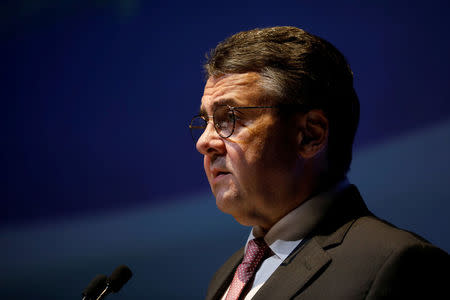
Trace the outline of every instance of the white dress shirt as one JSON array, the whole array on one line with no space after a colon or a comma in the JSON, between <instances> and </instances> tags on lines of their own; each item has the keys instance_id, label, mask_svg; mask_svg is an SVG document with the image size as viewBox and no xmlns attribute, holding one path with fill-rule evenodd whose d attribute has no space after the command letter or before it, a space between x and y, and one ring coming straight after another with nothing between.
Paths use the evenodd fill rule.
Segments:
<instances>
[{"instance_id":1,"label":"white dress shirt","mask_svg":"<svg viewBox=\"0 0 450 300\"><path fill-rule=\"evenodd\" d=\"M347 179L344 179L329 190L321 193L309 199L283 217L264 235L264 231L258 226L253 227L249 235L245 248L246 249L249 241L257 237L263 237L266 242L272 250L273 255L264 260L255 275L251 288L247 294L244 300L250 300L281 264L323 217L333 200L335 195L347 187L349 183ZM225 300L229 287L221 299Z\"/></svg>"}]
</instances>

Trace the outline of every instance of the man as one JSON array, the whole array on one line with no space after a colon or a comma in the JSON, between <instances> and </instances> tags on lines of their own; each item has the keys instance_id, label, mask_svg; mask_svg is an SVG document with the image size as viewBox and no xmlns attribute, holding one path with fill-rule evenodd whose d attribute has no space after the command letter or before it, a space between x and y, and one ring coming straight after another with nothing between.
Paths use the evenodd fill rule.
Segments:
<instances>
[{"instance_id":1,"label":"man","mask_svg":"<svg viewBox=\"0 0 450 300\"><path fill-rule=\"evenodd\" d=\"M448 254L415 235L397 228L375 217L366 207L356 187L349 183L346 176L352 158L352 146L359 119L359 102L353 87L353 78L351 70L342 54L326 41L295 27L274 27L237 33L220 44L213 50L205 67L208 77L201 103L200 115L193 119L190 126L198 151L204 155L204 168L219 210L232 215L241 225L253 226L247 244L228 259L213 277L205 299L389 299L419 296L441 295L447 276L438 275L438 270L446 271L449 266Z\"/></svg>"}]
</instances>

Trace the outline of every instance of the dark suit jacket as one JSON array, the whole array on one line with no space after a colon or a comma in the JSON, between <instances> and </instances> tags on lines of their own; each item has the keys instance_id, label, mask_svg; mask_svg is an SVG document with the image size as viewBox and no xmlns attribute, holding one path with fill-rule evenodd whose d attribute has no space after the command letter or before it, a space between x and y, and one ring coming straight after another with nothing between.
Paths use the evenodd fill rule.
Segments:
<instances>
[{"instance_id":1,"label":"dark suit jacket","mask_svg":"<svg viewBox=\"0 0 450 300\"><path fill-rule=\"evenodd\" d=\"M448 254L430 244L422 238L414 234L397 228L392 225L377 218L368 210L355 186L350 186L339 195L324 219L302 244L284 261L254 296L253 300L270 299L438 299L448 299L447 290L450 285L448 272L450 267ZM243 258L243 247L233 255L214 275L208 288L206 300L220 299L230 284L235 270Z\"/></svg>"}]
</instances>

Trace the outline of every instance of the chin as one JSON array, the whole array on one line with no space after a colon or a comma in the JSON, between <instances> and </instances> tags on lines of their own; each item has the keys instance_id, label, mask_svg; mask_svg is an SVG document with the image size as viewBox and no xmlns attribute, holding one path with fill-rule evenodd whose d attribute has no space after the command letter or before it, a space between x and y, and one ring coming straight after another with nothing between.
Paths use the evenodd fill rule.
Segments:
<instances>
[{"instance_id":1,"label":"chin","mask_svg":"<svg viewBox=\"0 0 450 300\"><path fill-rule=\"evenodd\" d=\"M233 216L234 218L240 225L245 226L254 226L256 225L255 222L253 222L248 218L236 216Z\"/></svg>"},{"instance_id":2,"label":"chin","mask_svg":"<svg viewBox=\"0 0 450 300\"><path fill-rule=\"evenodd\" d=\"M223 213L232 214L233 209L233 205L230 200L220 196L216 196L216 205L219 210L223 212Z\"/></svg>"},{"instance_id":3,"label":"chin","mask_svg":"<svg viewBox=\"0 0 450 300\"><path fill-rule=\"evenodd\" d=\"M239 205L240 203L233 202L238 199L232 199L216 198L216 204L219 210L224 213L230 215L240 224L244 226L253 226L258 224L258 219L254 215L247 211Z\"/></svg>"},{"instance_id":4,"label":"chin","mask_svg":"<svg viewBox=\"0 0 450 300\"><path fill-rule=\"evenodd\" d=\"M221 192L217 193L215 197L216 199L216 205L220 211L221 210L224 213L229 214L235 217L236 213L240 211L241 210L240 205L241 204L238 197L237 197L228 191L226 192Z\"/></svg>"}]
</instances>

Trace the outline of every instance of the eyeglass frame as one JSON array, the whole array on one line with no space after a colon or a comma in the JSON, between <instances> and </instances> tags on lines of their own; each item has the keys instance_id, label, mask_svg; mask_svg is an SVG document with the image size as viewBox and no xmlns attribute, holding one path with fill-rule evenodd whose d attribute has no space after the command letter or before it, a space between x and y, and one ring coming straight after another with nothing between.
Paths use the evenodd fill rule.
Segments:
<instances>
[{"instance_id":1,"label":"eyeglass frame","mask_svg":"<svg viewBox=\"0 0 450 300\"><path fill-rule=\"evenodd\" d=\"M224 105L217 105L214 110L212 115L205 115L199 114L193 117L189 125L189 128L191 132L191 136L195 144L199 140L194 138L193 132L192 130L197 128L192 128L192 124L195 119L199 118L203 119L206 123L206 127L209 122L211 120L212 120L214 127L215 130L219 136L226 139L232 136L234 132L236 125L236 123L235 110L244 109L258 109L279 108L280 106L281 105L271 106L231 106L227 104L222 104ZM230 134L226 136L221 134L215 122L214 121L214 115L216 111L219 107L224 107L224 106L228 107L228 108L233 114L233 126ZM208 120L205 119L207 116ZM206 130L205 126L204 130Z\"/></svg>"}]
</instances>

